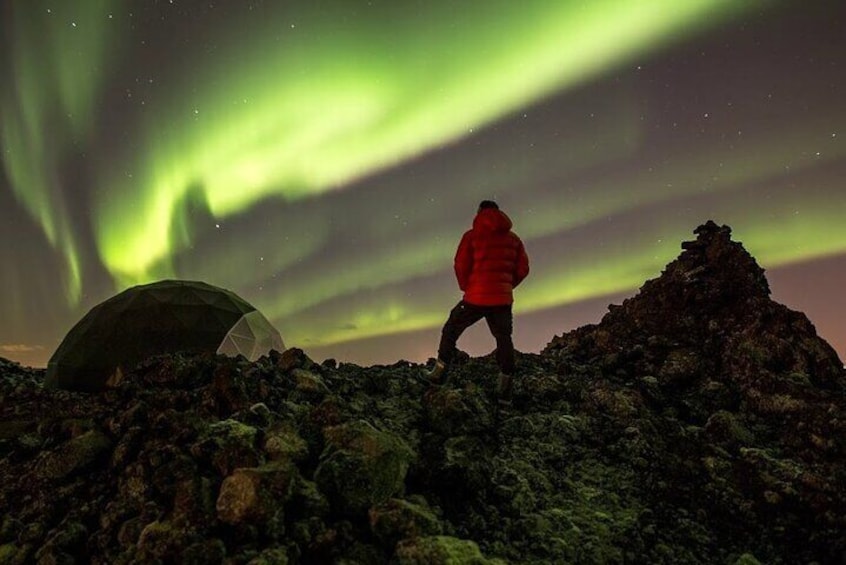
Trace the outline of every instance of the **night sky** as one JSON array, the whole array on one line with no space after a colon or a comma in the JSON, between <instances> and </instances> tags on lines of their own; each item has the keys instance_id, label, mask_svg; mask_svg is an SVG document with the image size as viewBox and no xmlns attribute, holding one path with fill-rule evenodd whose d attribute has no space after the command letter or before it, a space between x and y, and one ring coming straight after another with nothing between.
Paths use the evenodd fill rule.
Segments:
<instances>
[{"instance_id":1,"label":"night sky","mask_svg":"<svg viewBox=\"0 0 846 565\"><path fill-rule=\"evenodd\" d=\"M0 238L0 356L43 367L70 327L94 305L130 286L163 278L197 279L233 290L272 319L288 346L303 347L317 362L329 357L363 364L423 361L435 354L440 328L460 295L451 269L455 249L482 199L497 199L526 245L533 272L515 293L515 346L536 353L555 335L601 319L609 303L619 303L676 257L696 226L709 219L727 225L767 271L774 299L807 314L819 332L846 359L846 66L846 3L841 0L465 0L194 1L180 0L3 0L0 46ZM495 344L482 323L458 343L472 354L487 354Z\"/></svg>"}]
</instances>

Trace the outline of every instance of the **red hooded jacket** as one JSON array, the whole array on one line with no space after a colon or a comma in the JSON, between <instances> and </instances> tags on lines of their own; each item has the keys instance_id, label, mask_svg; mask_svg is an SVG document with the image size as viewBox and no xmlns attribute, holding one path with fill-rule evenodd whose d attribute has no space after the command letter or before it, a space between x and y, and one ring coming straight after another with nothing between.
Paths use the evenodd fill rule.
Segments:
<instances>
[{"instance_id":1,"label":"red hooded jacket","mask_svg":"<svg viewBox=\"0 0 846 565\"><path fill-rule=\"evenodd\" d=\"M459 286L464 293L464 301L479 306L491 306L513 304L512 290L529 274L529 261L523 244L518 236L511 231L512 223L506 214L497 209L487 208L479 211L474 219L473 228L464 234L458 247L454 262L455 271Z\"/></svg>"}]
</instances>

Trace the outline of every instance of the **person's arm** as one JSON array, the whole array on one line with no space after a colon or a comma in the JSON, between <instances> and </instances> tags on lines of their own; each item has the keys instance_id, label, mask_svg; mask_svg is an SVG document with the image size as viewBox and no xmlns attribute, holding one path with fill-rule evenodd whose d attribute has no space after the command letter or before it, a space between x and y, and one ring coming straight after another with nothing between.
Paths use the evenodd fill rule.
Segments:
<instances>
[{"instance_id":1,"label":"person's arm","mask_svg":"<svg viewBox=\"0 0 846 565\"><path fill-rule=\"evenodd\" d=\"M527 276L529 273L529 260L523 244L521 240L517 238L519 244L518 249L518 254L513 280L513 287L517 287Z\"/></svg>"},{"instance_id":2,"label":"person's arm","mask_svg":"<svg viewBox=\"0 0 846 565\"><path fill-rule=\"evenodd\" d=\"M456 277L460 290L465 291L468 284L473 265L473 253L471 237L471 232L467 231L463 236L457 249L454 261L454 268Z\"/></svg>"}]
</instances>

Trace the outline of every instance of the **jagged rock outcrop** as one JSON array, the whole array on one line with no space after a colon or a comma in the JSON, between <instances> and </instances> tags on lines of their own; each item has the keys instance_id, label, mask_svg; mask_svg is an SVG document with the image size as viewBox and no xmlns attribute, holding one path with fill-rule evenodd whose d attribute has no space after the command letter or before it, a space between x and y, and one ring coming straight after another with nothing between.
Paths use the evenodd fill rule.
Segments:
<instances>
[{"instance_id":1,"label":"jagged rock outcrop","mask_svg":"<svg viewBox=\"0 0 846 565\"><path fill-rule=\"evenodd\" d=\"M846 380L840 360L804 316L771 301L764 273L726 228L708 222L663 273L595 324L555 337L540 355L519 354L513 408L500 410L495 400L497 367L492 357L461 360L448 387L431 387L421 379L423 367L404 362L367 368L329 361L319 366L295 348L251 362L223 357L177 355L148 359L107 392L86 394L44 388L43 372L0 361L0 563L396 563L841 563L846 552Z\"/></svg>"},{"instance_id":2,"label":"jagged rock outcrop","mask_svg":"<svg viewBox=\"0 0 846 565\"><path fill-rule=\"evenodd\" d=\"M844 514L843 480L846 451L843 402L846 385L842 361L827 343L819 338L807 317L771 300L764 272L739 242L732 241L730 228L709 222L696 229L697 240L682 243L683 253L657 278L645 283L638 294L611 308L599 324L587 326L553 339L542 354L559 362L558 373L566 380L585 380L590 383L582 393L598 409L642 434L645 413L650 425L665 424L650 440L664 456L647 475L659 478L658 498L687 500L691 509L706 516L729 537L738 533L735 524L744 523L743 535L766 536L767 532L782 531L791 544L802 545L804 523L816 523L843 552L844 538L835 532L842 527Z\"/></svg>"},{"instance_id":3,"label":"jagged rock outcrop","mask_svg":"<svg viewBox=\"0 0 846 565\"><path fill-rule=\"evenodd\" d=\"M730 228L709 222L696 229L697 240L682 243L683 254L668 265L660 277L646 282L637 296L626 300L621 306L611 306L609 312L597 326L587 326L553 340L543 352L551 355L565 351L583 361L601 357L607 371L617 364L620 370L655 376L662 385L674 383L682 387L703 375L731 376L739 388L774 385L782 374L802 375L818 388L843 390L842 363L832 348L817 336L814 327L805 316L771 300L769 288L763 271L740 243L732 241Z\"/></svg>"}]
</instances>

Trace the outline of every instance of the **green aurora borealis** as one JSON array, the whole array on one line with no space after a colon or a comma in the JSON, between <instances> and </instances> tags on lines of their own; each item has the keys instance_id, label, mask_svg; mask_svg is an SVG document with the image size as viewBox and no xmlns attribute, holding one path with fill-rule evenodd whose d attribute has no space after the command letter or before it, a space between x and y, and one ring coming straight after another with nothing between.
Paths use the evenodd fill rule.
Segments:
<instances>
[{"instance_id":1,"label":"green aurora borealis","mask_svg":"<svg viewBox=\"0 0 846 565\"><path fill-rule=\"evenodd\" d=\"M536 351L554 334L602 316L597 304L631 294L678 254L680 241L707 218L728 224L770 274L776 299L805 312L844 357L846 333L825 321L846 312L841 296L831 296L819 313L810 310L815 276L846 275L846 142L844 6L825 0L802 10L796 3L758 0L645 0L434 2L341 1L315 2L11 1L3 4L0 213L4 217L0 355L43 364L69 327L92 306L125 287L165 277L196 279L233 289L276 322L286 342L316 355L367 363L424 359L433 353L441 323L459 295L450 269L455 248L480 199L496 198L511 217L532 259L532 274L516 295L517 348ZM474 352L489 351L492 341L472 334L464 345Z\"/></svg>"}]
</instances>

